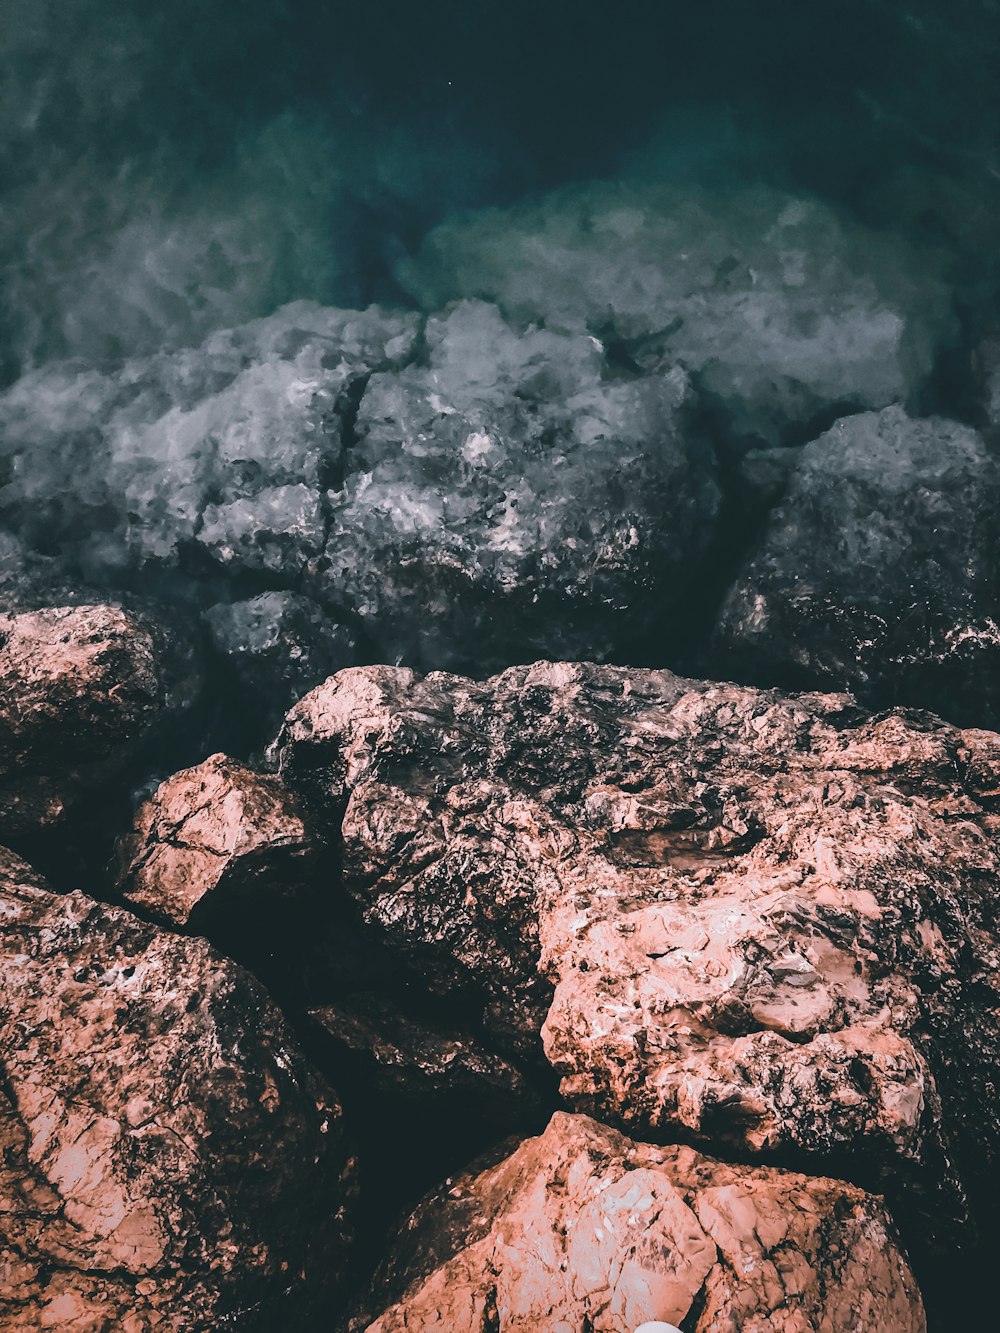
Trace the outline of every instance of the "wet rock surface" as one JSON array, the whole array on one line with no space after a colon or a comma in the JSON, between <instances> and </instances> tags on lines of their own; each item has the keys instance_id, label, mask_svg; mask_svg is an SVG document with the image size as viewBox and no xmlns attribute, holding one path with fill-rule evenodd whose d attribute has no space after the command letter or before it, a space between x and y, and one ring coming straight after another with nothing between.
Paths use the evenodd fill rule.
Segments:
<instances>
[{"instance_id":1,"label":"wet rock surface","mask_svg":"<svg viewBox=\"0 0 1000 1333\"><path fill-rule=\"evenodd\" d=\"M541 662L482 681L400 667L351 667L331 676L288 711L262 771L220 752L165 779L139 807L118 848L116 892L140 917L77 892L58 897L18 854L0 852L3 1206L10 1218L0 1270L0 1312L13 1328L271 1329L288 1319L335 1322L377 1258L386 1266L352 1327L547 1327L560 1320L629 1332L650 1319L708 1328L923 1328L920 1302L886 1217L895 1219L939 1318L945 1265L973 1292L971 1270L993 1242L992 1202L999 1179L995 1070L1000 1054L1000 959L993 896L1000 869L1000 736L908 709L871 714L847 694L788 694L634 668ZM43 754L67 792L97 795L165 720L176 676L162 666L163 628L121 608L84 605L9 616L7 713L20 755ZM56 738L64 716L108 748L61 773ZM10 790L36 800L37 773L11 767ZM388 1225L432 1189L389 1249ZM355 1232L359 1256L345 1273L347 1234ZM32 835L66 840L58 818ZM267 596L249 614L263 627Z\"/></svg>"},{"instance_id":2,"label":"wet rock surface","mask_svg":"<svg viewBox=\"0 0 1000 1333\"><path fill-rule=\"evenodd\" d=\"M254 980L198 940L179 938L75 892L60 898L5 870L0 893L0 1006L3 1233L0 1242L0 1312L5 1329L190 1330L223 1327L270 1330L278 1320L322 1310L341 1279L352 1171L336 1098L305 1064L289 1028Z\"/></svg>"},{"instance_id":3,"label":"wet rock surface","mask_svg":"<svg viewBox=\"0 0 1000 1333\"><path fill-rule=\"evenodd\" d=\"M997 596L1000 542L1000 466L984 438L971 428L936 419L917 420L895 407L843 419L818 439L792 454L781 500L768 517L758 549L750 554L721 608L711 658L713 673L800 687L851 688L878 705L904 701L931 707L956 720L986 726L1000 722L994 685L1000 653L1000 603Z\"/></svg>"},{"instance_id":4,"label":"wet rock surface","mask_svg":"<svg viewBox=\"0 0 1000 1333\"><path fill-rule=\"evenodd\" d=\"M328 671L361 657L492 668L539 654L606 656L634 644L657 622L666 634L684 630L691 587L715 538L719 493L713 449L696 425L697 403L686 373L666 357L647 367L617 362L614 346L586 330L554 331L505 321L494 305L467 300L427 320L374 307L362 312L328 310L300 301L251 324L213 335L200 346L131 360L107 373L68 364L25 378L0 397L0 518L20 565L115 586L141 576L180 603L205 612L208 633L225 670L260 702L273 676L282 706ZM70 471L78 477L72 494L53 496L50 477Z\"/></svg>"},{"instance_id":5,"label":"wet rock surface","mask_svg":"<svg viewBox=\"0 0 1000 1333\"><path fill-rule=\"evenodd\" d=\"M0 617L0 832L9 838L58 823L72 803L117 775L169 709L168 684L153 629L138 618L109 605L48 608Z\"/></svg>"},{"instance_id":6,"label":"wet rock surface","mask_svg":"<svg viewBox=\"0 0 1000 1333\"><path fill-rule=\"evenodd\" d=\"M343 672L292 709L274 749L285 778L342 830L345 884L370 924L437 991L477 1014L499 1049L532 1052L540 1039L571 1103L638 1133L677 1135L746 1155L806 1162L879 1185L921 1212L920 1240L941 1240L973 1210L987 1221L998 1148L991 1135L1000 991L992 889L1000 864L991 791L996 743L919 713L866 714L846 695L795 696L684 680L668 673L539 663L483 682L383 667Z\"/></svg>"},{"instance_id":7,"label":"wet rock surface","mask_svg":"<svg viewBox=\"0 0 1000 1333\"><path fill-rule=\"evenodd\" d=\"M334 672L358 661L358 643L351 630L332 621L316 602L292 591L270 591L236 602L221 602L207 609L203 616L222 689L228 695L227 712L234 714L236 734L255 738L272 733L289 707Z\"/></svg>"},{"instance_id":8,"label":"wet rock surface","mask_svg":"<svg viewBox=\"0 0 1000 1333\"><path fill-rule=\"evenodd\" d=\"M734 1167L700 1156L687 1147L660 1148L634 1142L586 1117L557 1113L541 1137L528 1140L500 1162L449 1181L407 1221L373 1292L371 1313L354 1319L351 1333L381 1333L445 1326L459 1333L475 1333L484 1328L527 1330L588 1327L598 1333L630 1333L650 1321L665 1321L696 1333L721 1333L725 1330L836 1333L855 1327L873 1333L922 1333L926 1326L919 1294L880 1201L840 1182L761 1168Z\"/></svg>"}]
</instances>

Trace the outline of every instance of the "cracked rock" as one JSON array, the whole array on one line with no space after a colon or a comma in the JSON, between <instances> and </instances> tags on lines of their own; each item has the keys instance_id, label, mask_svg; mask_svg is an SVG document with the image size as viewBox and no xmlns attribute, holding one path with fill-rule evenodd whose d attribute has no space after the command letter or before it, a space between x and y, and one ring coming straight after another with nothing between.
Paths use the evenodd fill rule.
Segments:
<instances>
[{"instance_id":1,"label":"cracked rock","mask_svg":"<svg viewBox=\"0 0 1000 1333\"><path fill-rule=\"evenodd\" d=\"M994 905L1000 862L996 817L1000 740L990 733L961 731L919 712L867 715L848 695L794 695L684 680L667 672L539 662L482 682L384 667L344 670L290 711L273 751L284 775L342 835L344 883L366 919L431 990L475 1011L498 1048L531 1056L540 1040L571 1104L644 1135L680 1135L733 1152L807 1163L907 1197L905 1215L925 1244L965 1225L968 1191L977 1217L989 1220L998 1168L995 1126L1000 1120L994 1071L1000 1056L1000 966Z\"/></svg>"},{"instance_id":2,"label":"cracked rock","mask_svg":"<svg viewBox=\"0 0 1000 1333\"><path fill-rule=\"evenodd\" d=\"M202 1333L207 1328L274 1329L276 1319L324 1309L340 1278L352 1165L344 1144L339 1103L303 1061L286 1024L257 984L242 970L215 954L204 941L173 935L76 892L57 898L25 875L21 884L5 870L0 886L0 1146L0 1324L12 1332L51 1328L87 1333L100 1329Z\"/></svg>"},{"instance_id":3,"label":"cracked rock","mask_svg":"<svg viewBox=\"0 0 1000 1333\"><path fill-rule=\"evenodd\" d=\"M686 584L700 567L713 536L719 496L710 452L688 437L685 414L691 396L684 372L669 368L641 376L614 373L603 344L592 336L513 328L492 305L469 301L426 323L427 364L374 374L361 400L350 472L333 506L327 553L331 585L375 641L384 660L495 665L539 654L603 657L657 620L672 625L681 614Z\"/></svg>"},{"instance_id":4,"label":"cracked rock","mask_svg":"<svg viewBox=\"0 0 1000 1333\"><path fill-rule=\"evenodd\" d=\"M391 1333L441 1326L458 1333L534 1333L538 1330L591 1328L596 1333L634 1333L641 1326L681 1325L692 1333L838 1333L855 1328L870 1333L923 1333L925 1322L920 1296L880 1200L847 1184L770 1169L731 1166L701 1156L688 1147L656 1147L632 1141L584 1116L556 1113L542 1136L524 1141L507 1159L449 1181L406 1221L372 1295L370 1315L360 1315L351 1326L354 1333Z\"/></svg>"}]
</instances>

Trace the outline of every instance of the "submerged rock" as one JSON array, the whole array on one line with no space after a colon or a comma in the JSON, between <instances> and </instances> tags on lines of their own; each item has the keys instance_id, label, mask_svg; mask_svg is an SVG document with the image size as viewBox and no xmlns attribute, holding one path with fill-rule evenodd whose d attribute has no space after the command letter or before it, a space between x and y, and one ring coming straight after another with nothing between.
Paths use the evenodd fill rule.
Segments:
<instances>
[{"instance_id":1,"label":"submerged rock","mask_svg":"<svg viewBox=\"0 0 1000 1333\"><path fill-rule=\"evenodd\" d=\"M677 1133L740 1153L790 1157L907 1195L921 1242L941 1236L965 1216L967 1190L979 1217L988 1217L998 1172L997 1139L982 1128L1000 1121L993 1071L1000 1056L1000 982L992 887L1000 871L995 814L998 738L959 731L926 714L867 715L845 695L792 695L684 680L665 672L541 663L482 682L384 667L342 671L291 710L273 751L287 782L303 791L342 836L344 882L368 921L434 991L474 1009L500 1049L531 1053L540 1039L571 1104L645 1134Z\"/></svg>"},{"instance_id":2,"label":"submerged rock","mask_svg":"<svg viewBox=\"0 0 1000 1333\"><path fill-rule=\"evenodd\" d=\"M114 606L52 607L0 617L0 830L6 836L20 835L59 822L76 800L93 795L95 786L119 774L139 746L172 711L171 682L154 627Z\"/></svg>"},{"instance_id":3,"label":"submerged rock","mask_svg":"<svg viewBox=\"0 0 1000 1333\"><path fill-rule=\"evenodd\" d=\"M372 656L484 668L540 653L604 657L637 640L654 622L666 632L684 627L696 578L715 535L719 496L711 450L690 429L691 392L685 374L665 360L644 372L616 363L612 348L586 333L509 326L494 306L468 301L430 320L382 311L344 312L298 303L250 325L213 335L201 346L133 360L108 373L62 365L25 377L0 397L0 520L19 544L19 560L73 569L96 581L135 580L136 573L207 615L210 633L229 664L242 651L265 654L253 625L257 596L289 627L277 632L318 659L331 646L305 622L317 615L333 640L349 625ZM53 491L52 476L73 474L74 489ZM302 680L282 669L279 689Z\"/></svg>"},{"instance_id":4,"label":"submerged rock","mask_svg":"<svg viewBox=\"0 0 1000 1333\"><path fill-rule=\"evenodd\" d=\"M342 1275L352 1165L344 1144L339 1103L303 1061L288 1027L258 985L242 970L216 955L204 941L175 936L77 893L57 898L26 877L22 886L5 874L0 893L0 1044L4 1076L0 1104L0 1212L0 1322L8 1330L113 1328L138 1333L155 1327L193 1333L229 1325L263 1333L279 1319L324 1311Z\"/></svg>"},{"instance_id":5,"label":"submerged rock","mask_svg":"<svg viewBox=\"0 0 1000 1333\"><path fill-rule=\"evenodd\" d=\"M686 1147L658 1147L637 1143L583 1116L556 1113L543 1135L526 1141L500 1163L451 1179L407 1220L372 1294L370 1314L357 1317L352 1333L390 1333L441 1326L458 1333L588 1328L597 1333L627 1333L679 1324L694 1333L741 1329L748 1333L838 1333L851 1328L873 1333L922 1333L926 1326L919 1293L880 1200L840 1182L769 1169L732 1166L706 1158Z\"/></svg>"},{"instance_id":6,"label":"submerged rock","mask_svg":"<svg viewBox=\"0 0 1000 1333\"><path fill-rule=\"evenodd\" d=\"M784 497L770 515L759 546L738 577L721 610L710 660L717 674L735 673L762 682L854 689L876 703L901 702L932 707L969 724L1000 724L996 685L1000 653L1000 465L980 435L968 427L937 419L914 420L895 407L847 418L800 451L785 484Z\"/></svg>"},{"instance_id":7,"label":"submerged rock","mask_svg":"<svg viewBox=\"0 0 1000 1333\"><path fill-rule=\"evenodd\" d=\"M400 265L400 277L430 310L461 296L494 299L508 317L544 322L546 328L593 333L613 343L636 368L683 366L736 435L774 444L836 408L880 408L911 395L932 366L934 341L951 328L948 300L932 259L844 221L820 202L797 199L764 189L714 191L619 182L573 187L511 210L488 209L445 223L430 234L416 258Z\"/></svg>"},{"instance_id":8,"label":"submerged rock","mask_svg":"<svg viewBox=\"0 0 1000 1333\"><path fill-rule=\"evenodd\" d=\"M215 604L202 616L227 685L227 697L235 689L239 694L238 707L251 713L253 730L270 734L290 706L336 670L356 664L357 646L354 634L345 626L333 624L317 603L295 592L273 591L235 602Z\"/></svg>"},{"instance_id":9,"label":"submerged rock","mask_svg":"<svg viewBox=\"0 0 1000 1333\"><path fill-rule=\"evenodd\" d=\"M426 364L374 375L361 400L349 473L332 507L327 578L387 659L489 666L539 654L605 657L655 622L675 627L714 535L719 498L711 455L689 437L684 413L690 397L686 377L676 369L640 376L612 372L603 344L586 334L512 329L493 306L469 301L426 324Z\"/></svg>"}]
</instances>

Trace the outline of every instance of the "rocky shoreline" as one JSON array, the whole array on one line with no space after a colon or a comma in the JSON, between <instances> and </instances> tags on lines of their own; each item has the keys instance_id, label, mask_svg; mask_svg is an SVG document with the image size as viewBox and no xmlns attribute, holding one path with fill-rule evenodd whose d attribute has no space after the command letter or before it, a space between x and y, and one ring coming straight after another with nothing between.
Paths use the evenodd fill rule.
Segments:
<instances>
[{"instance_id":1,"label":"rocky shoreline","mask_svg":"<svg viewBox=\"0 0 1000 1333\"><path fill-rule=\"evenodd\" d=\"M383 666L345 668L298 700L256 759L216 754L150 784L151 760L196 711L193 663L149 613L96 603L11 614L0 632L0 865L2 1035L0 1321L8 1329L102 1330L317 1329L595 1330L628 1333L655 1320L691 1333L727 1330L919 1331L976 1299L974 1275L996 1236L1000 957L994 895L1000 864L1000 736L905 707L871 714L847 694L790 694L636 668L541 662L483 680Z\"/></svg>"}]
</instances>

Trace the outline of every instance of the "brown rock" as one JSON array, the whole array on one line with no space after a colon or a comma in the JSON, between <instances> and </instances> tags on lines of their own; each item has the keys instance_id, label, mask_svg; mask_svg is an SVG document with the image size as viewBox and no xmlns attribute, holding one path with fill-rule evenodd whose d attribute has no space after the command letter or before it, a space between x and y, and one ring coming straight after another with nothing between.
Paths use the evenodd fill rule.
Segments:
<instances>
[{"instance_id":1,"label":"brown rock","mask_svg":"<svg viewBox=\"0 0 1000 1333\"><path fill-rule=\"evenodd\" d=\"M926 713L864 715L846 695L800 696L688 681L664 672L541 663L511 670L485 683L382 667L344 671L310 694L289 714L274 750L285 776L342 823L345 882L371 923L443 993L481 1004L484 1023L498 1041L523 1048L541 1036L572 1104L644 1134L678 1134L732 1151L805 1161L898 1191L946 1191L927 1203L922 1230L930 1234L963 1211L962 1185L978 1193L981 1214L992 1213L1000 1103L993 1072L1000 1060L1000 978L994 903L1000 868L994 807L1000 740L955 730Z\"/></svg>"},{"instance_id":2,"label":"brown rock","mask_svg":"<svg viewBox=\"0 0 1000 1333\"><path fill-rule=\"evenodd\" d=\"M136 814L132 832L119 847L119 889L130 902L162 920L199 929L214 920L293 897L307 879L318 856L318 846L306 828L298 798L275 776L259 774L220 753L167 779Z\"/></svg>"},{"instance_id":3,"label":"brown rock","mask_svg":"<svg viewBox=\"0 0 1000 1333\"><path fill-rule=\"evenodd\" d=\"M139 620L118 608L96 605L54 608L0 616L0 833L15 835L57 823L72 802L111 774L156 721L166 701L154 633Z\"/></svg>"},{"instance_id":4,"label":"brown rock","mask_svg":"<svg viewBox=\"0 0 1000 1333\"><path fill-rule=\"evenodd\" d=\"M173 935L75 892L59 898L28 882L20 888L5 880L0 892L0 1216L0 1326L12 1332L33 1329L197 1332L211 1328L272 1329L279 1314L301 1312L305 1298L324 1310L342 1257L350 1172L336 1100L305 1065L287 1026L253 979L198 940Z\"/></svg>"},{"instance_id":5,"label":"brown rock","mask_svg":"<svg viewBox=\"0 0 1000 1333\"><path fill-rule=\"evenodd\" d=\"M507 1333L589 1329L596 1333L631 1333L647 1321L666 1321L697 1333L920 1333L926 1324L919 1294L879 1199L835 1180L810 1178L773 1169L730 1166L701 1156L689 1148L641 1145L583 1116L556 1113L542 1136L528 1140L499 1164L452 1181L411 1217L376 1288L374 1321L363 1315L352 1326L359 1333L398 1333L441 1328L453 1333Z\"/></svg>"}]
</instances>

